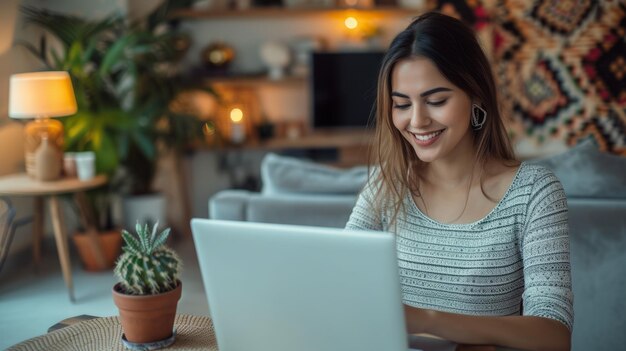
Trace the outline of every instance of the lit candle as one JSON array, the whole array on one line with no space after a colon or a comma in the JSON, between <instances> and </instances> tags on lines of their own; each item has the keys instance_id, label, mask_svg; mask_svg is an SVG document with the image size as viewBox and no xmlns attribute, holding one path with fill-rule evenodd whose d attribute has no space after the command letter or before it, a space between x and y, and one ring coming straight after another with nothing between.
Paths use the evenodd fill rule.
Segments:
<instances>
[{"instance_id":1,"label":"lit candle","mask_svg":"<svg viewBox=\"0 0 626 351\"><path fill-rule=\"evenodd\" d=\"M230 111L231 129L231 141L236 144L242 143L245 139L245 131L243 123L243 111L239 108L234 108Z\"/></svg>"}]
</instances>

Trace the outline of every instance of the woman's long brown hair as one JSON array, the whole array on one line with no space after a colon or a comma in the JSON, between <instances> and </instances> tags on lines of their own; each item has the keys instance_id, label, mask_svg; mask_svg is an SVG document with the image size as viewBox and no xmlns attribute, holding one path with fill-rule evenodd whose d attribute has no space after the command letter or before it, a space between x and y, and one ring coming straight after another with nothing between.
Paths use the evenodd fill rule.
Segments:
<instances>
[{"instance_id":1,"label":"woman's long brown hair","mask_svg":"<svg viewBox=\"0 0 626 351\"><path fill-rule=\"evenodd\" d=\"M403 31L394 38L383 60L378 78L377 95L375 114L376 125L375 138L370 154L370 164L379 167L378 171L370 173L370 184L377 185L375 203L386 211L392 210L390 223L395 223L398 213L404 210L404 200L409 193L419 196L419 170L422 164L411 146L394 126L392 121L391 78L396 62L413 57L424 57L431 60L448 81L458 87L474 100L480 101L487 114L486 122L480 130L474 131L474 139L476 166L484 168L487 161L491 159L501 160L505 162L517 163L500 114L495 83L490 65L473 31L460 21L442 14L431 12L418 17Z\"/></svg>"}]
</instances>

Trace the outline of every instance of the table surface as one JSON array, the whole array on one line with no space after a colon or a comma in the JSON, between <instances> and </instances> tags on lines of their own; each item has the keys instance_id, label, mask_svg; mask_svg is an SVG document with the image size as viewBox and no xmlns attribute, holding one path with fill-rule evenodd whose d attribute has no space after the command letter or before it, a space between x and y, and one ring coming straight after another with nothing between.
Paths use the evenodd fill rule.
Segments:
<instances>
[{"instance_id":1,"label":"table surface","mask_svg":"<svg viewBox=\"0 0 626 351\"><path fill-rule=\"evenodd\" d=\"M85 350L96 351L127 351L121 341L122 329L117 316L85 320L27 340L8 348L7 351L38 351L44 349L50 351ZM175 318L176 341L166 350L189 351L203 350L218 351L214 328L211 318L206 316L198 316L179 314ZM410 351L414 350L445 351L453 351L457 348L455 343L427 334L409 335ZM496 347L497 351L520 351L508 348Z\"/></svg>"},{"instance_id":2,"label":"table surface","mask_svg":"<svg viewBox=\"0 0 626 351\"><path fill-rule=\"evenodd\" d=\"M53 351L60 350L121 351L126 351L121 341L122 329L117 316L87 320L25 341L8 348L7 351L27 351L44 350ZM166 349L170 350L191 351L201 350L218 351L212 322L209 317L178 314L175 321L176 338L175 343Z\"/></svg>"},{"instance_id":3,"label":"table surface","mask_svg":"<svg viewBox=\"0 0 626 351\"><path fill-rule=\"evenodd\" d=\"M77 178L62 178L52 181L41 181L31 178L25 173L19 173L0 177L0 194L7 195L15 195L32 196L49 195L67 193L71 193L91 189L103 185L108 181L106 175L98 175L88 180L81 180Z\"/></svg>"}]
</instances>

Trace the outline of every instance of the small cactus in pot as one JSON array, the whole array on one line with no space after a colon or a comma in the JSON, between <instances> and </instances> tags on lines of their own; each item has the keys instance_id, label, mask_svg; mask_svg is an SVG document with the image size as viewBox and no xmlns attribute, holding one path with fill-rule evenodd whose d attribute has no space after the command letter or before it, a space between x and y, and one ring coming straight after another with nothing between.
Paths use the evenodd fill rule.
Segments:
<instances>
[{"instance_id":1,"label":"small cactus in pot","mask_svg":"<svg viewBox=\"0 0 626 351\"><path fill-rule=\"evenodd\" d=\"M182 266L181 261L176 252L164 245L170 233L170 227L157 234L158 221L151 230L146 223L143 227L138 222L136 226L136 236L122 229L122 236L125 243L124 252L117 261L114 271L120 282L124 293L132 295L139 295L158 294L172 290L177 287Z\"/></svg>"},{"instance_id":2,"label":"small cactus in pot","mask_svg":"<svg viewBox=\"0 0 626 351\"><path fill-rule=\"evenodd\" d=\"M150 230L147 224L142 226L138 223L136 227L136 236L123 229L122 236L125 243L124 252L117 261L114 271L119 281L113 288L113 299L120 312L120 320L126 341L134 343L147 343L158 342L163 345L168 345L174 342L173 328L178 301L181 296L182 284L179 279L182 264L177 254L165 245L170 229L168 228L159 233L157 229L158 223Z\"/></svg>"}]
</instances>

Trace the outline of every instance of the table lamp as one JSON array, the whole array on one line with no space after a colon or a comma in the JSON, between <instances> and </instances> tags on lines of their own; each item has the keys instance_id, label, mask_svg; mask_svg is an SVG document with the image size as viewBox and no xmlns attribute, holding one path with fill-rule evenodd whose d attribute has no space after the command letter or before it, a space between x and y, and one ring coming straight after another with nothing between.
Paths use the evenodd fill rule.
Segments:
<instances>
[{"instance_id":1,"label":"table lamp","mask_svg":"<svg viewBox=\"0 0 626 351\"><path fill-rule=\"evenodd\" d=\"M49 118L71 115L78 111L70 77L66 71L15 74L10 77L9 104L9 117L20 119L35 119L25 125L25 155L26 171L31 177L43 180L52 180L60 177L62 166L63 126L59 121ZM45 162L45 165L41 164L37 165L37 162ZM41 173L43 167L45 175Z\"/></svg>"}]
</instances>

